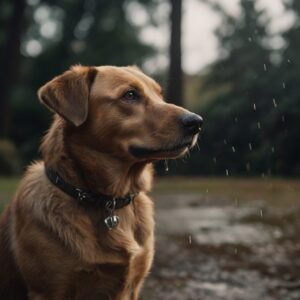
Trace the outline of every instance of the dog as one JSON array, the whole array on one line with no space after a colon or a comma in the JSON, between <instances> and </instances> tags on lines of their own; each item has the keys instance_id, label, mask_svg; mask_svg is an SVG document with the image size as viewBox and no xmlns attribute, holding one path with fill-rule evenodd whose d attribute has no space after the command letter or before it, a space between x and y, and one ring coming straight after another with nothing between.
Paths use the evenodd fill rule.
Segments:
<instances>
[{"instance_id":1,"label":"dog","mask_svg":"<svg viewBox=\"0 0 300 300\"><path fill-rule=\"evenodd\" d=\"M122 67L108 66L92 67L77 65L41 87L38 92L39 101L54 113L54 120L40 147L43 160L33 163L27 170L12 201L8 205L0 218L0 299L62 300L87 299L137 300L145 278L149 272L154 257L154 233L153 202L147 195L152 186L153 170L152 163L157 160L177 158L187 153L196 143L203 118L180 107L164 102L161 88L158 83L134 66Z\"/></svg>"}]
</instances>

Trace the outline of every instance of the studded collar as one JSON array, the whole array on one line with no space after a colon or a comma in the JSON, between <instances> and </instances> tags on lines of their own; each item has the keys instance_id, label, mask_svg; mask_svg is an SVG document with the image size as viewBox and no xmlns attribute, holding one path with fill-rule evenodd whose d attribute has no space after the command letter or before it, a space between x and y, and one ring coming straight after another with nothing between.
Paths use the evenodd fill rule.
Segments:
<instances>
[{"instance_id":1,"label":"studded collar","mask_svg":"<svg viewBox=\"0 0 300 300\"><path fill-rule=\"evenodd\" d=\"M129 193L123 197L115 197L103 194L90 191L86 189L76 187L67 182L60 176L58 172L50 168L45 168L45 172L50 182L62 191L73 198L78 204L87 208L92 208L115 209L119 209L124 207L130 204L134 199L137 195L137 193Z\"/></svg>"}]
</instances>

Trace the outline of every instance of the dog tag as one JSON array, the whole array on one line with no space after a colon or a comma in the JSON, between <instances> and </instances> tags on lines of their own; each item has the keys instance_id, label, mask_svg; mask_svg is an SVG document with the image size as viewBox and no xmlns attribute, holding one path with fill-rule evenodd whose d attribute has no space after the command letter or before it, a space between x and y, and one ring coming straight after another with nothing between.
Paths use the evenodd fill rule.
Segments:
<instances>
[{"instance_id":1,"label":"dog tag","mask_svg":"<svg viewBox=\"0 0 300 300\"><path fill-rule=\"evenodd\" d=\"M108 229L111 230L115 228L116 228L119 223L119 217L115 215L111 215L104 219L104 222Z\"/></svg>"}]
</instances>

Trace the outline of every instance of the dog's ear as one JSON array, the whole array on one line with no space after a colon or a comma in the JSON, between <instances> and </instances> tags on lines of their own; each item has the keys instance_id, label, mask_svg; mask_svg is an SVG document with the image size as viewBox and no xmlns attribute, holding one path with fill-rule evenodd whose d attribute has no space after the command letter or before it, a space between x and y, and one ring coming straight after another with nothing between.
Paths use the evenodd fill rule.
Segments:
<instances>
[{"instance_id":1,"label":"dog's ear","mask_svg":"<svg viewBox=\"0 0 300 300\"><path fill-rule=\"evenodd\" d=\"M75 66L61 75L54 78L39 89L38 94L39 100L51 110L57 113L76 126L80 126L86 121L88 113L88 107L89 91L97 72L97 69L92 67Z\"/></svg>"}]
</instances>

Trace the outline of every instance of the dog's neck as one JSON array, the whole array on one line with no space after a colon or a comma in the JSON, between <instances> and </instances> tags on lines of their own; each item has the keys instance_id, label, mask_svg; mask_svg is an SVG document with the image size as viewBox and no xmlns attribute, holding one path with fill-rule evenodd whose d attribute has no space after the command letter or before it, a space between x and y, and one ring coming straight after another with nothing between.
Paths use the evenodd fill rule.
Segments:
<instances>
[{"instance_id":1,"label":"dog's neck","mask_svg":"<svg viewBox=\"0 0 300 300\"><path fill-rule=\"evenodd\" d=\"M41 147L42 155L46 166L55 170L67 181L72 184L79 187L88 189L92 191L114 196L115 197L120 197L129 193L133 193L143 191L149 191L151 188L153 173L152 164L146 163L130 163L119 158L113 156L109 154L100 152L76 143L69 143L70 139L68 127L65 121L60 118L56 118L43 140Z\"/></svg>"}]
</instances>

